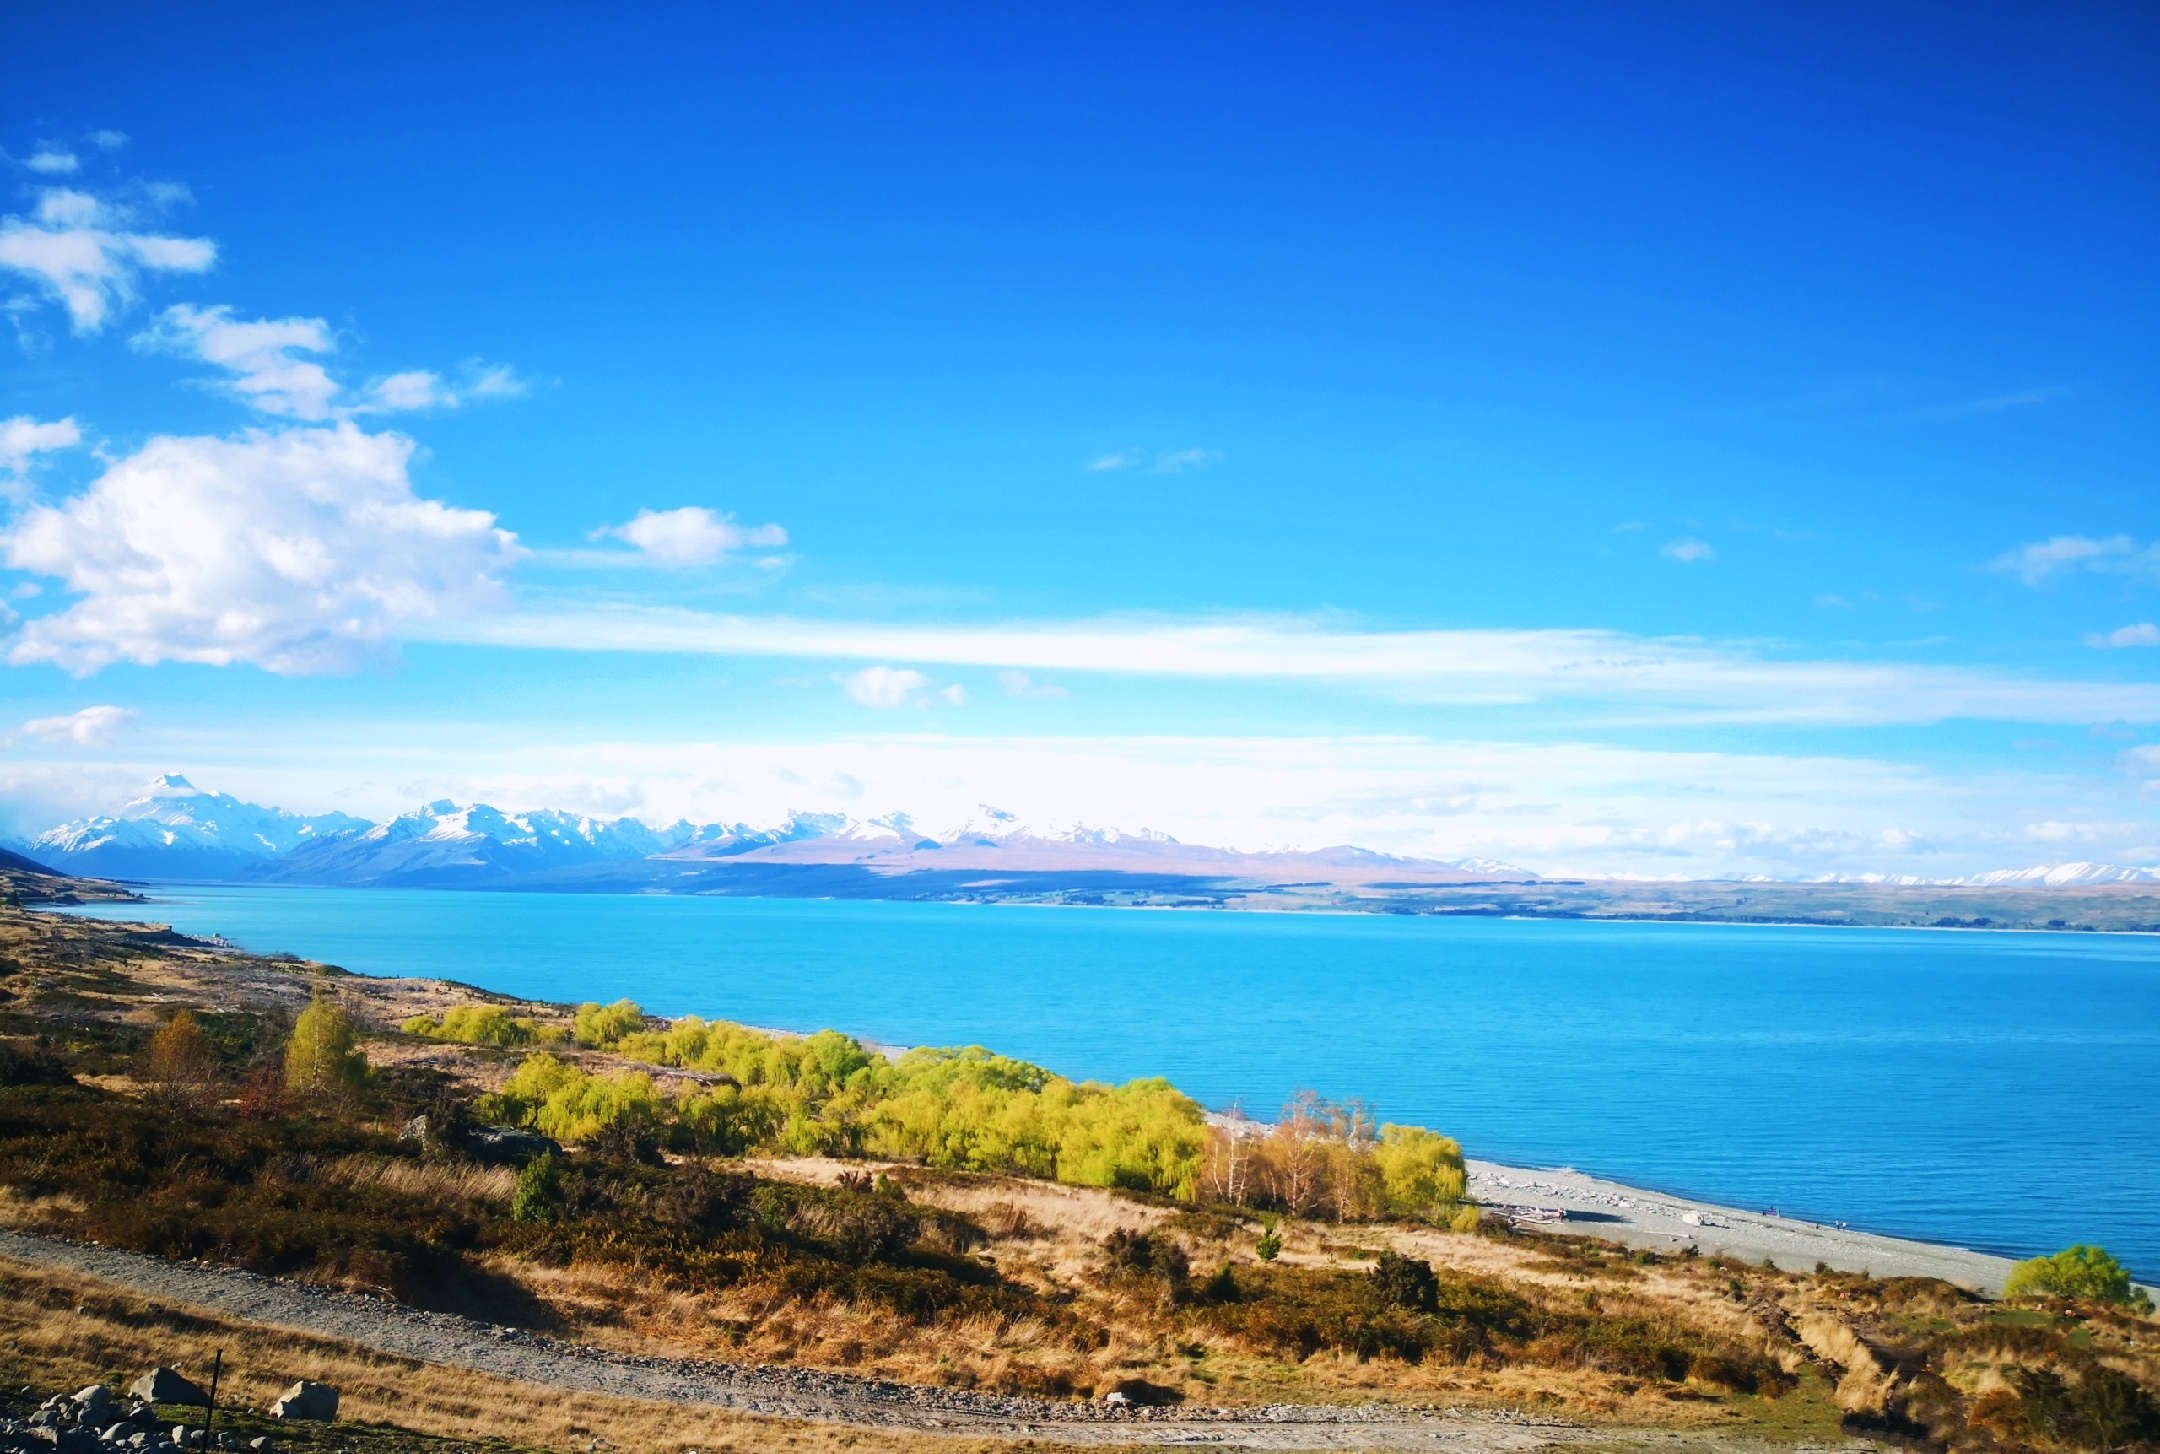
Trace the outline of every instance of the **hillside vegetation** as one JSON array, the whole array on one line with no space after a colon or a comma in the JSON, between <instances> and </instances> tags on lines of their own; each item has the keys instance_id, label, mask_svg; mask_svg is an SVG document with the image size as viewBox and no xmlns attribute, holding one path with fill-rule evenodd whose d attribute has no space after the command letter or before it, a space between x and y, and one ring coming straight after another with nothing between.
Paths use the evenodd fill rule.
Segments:
<instances>
[{"instance_id":1,"label":"hillside vegetation","mask_svg":"<svg viewBox=\"0 0 2160 1454\"><path fill-rule=\"evenodd\" d=\"M884 1058L842 1035L787 1037L706 1021L654 1022L629 1004L566 1010L417 981L358 981L312 965L249 959L158 932L15 914L0 924L0 1212L6 1225L350 1286L626 1350L820 1366L954 1386L1085 1397L1119 1386L1144 1399L1250 1402L1368 1398L1548 1409L1581 1418L1821 1439L1844 1428L1968 1450L2091 1450L2146 1446L2159 1437L2160 1338L2092 1255L2069 1258L2031 1298L1993 1304L1940 1283L1798 1273L1481 1227L1462 1197L1460 1149L1431 1130L1380 1126L1366 1109L1301 1097L1265 1135L1215 1124L1163 1081L1090 1086L973 1047Z\"/></svg>"}]
</instances>

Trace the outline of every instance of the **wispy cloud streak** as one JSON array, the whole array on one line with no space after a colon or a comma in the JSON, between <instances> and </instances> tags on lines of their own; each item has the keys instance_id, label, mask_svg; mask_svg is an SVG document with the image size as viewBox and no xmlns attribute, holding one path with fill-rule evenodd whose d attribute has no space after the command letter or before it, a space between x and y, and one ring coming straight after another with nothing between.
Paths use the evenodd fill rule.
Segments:
<instances>
[{"instance_id":1,"label":"wispy cloud streak","mask_svg":"<svg viewBox=\"0 0 2160 1454\"><path fill-rule=\"evenodd\" d=\"M2039 722L2160 721L2160 684L2064 681L1927 665L1768 658L1744 647L1589 630L1462 630L1362 632L1286 617L1188 621L1141 618L970 626L900 625L712 614L680 609L619 606L584 610L498 613L421 627L432 640L524 648L927 663L985 668L1220 679L1298 679L1374 685L1426 701L1501 706L1560 700L1606 702L1624 710L1660 710L1725 721L1833 725L1920 723L1962 718Z\"/></svg>"}]
</instances>

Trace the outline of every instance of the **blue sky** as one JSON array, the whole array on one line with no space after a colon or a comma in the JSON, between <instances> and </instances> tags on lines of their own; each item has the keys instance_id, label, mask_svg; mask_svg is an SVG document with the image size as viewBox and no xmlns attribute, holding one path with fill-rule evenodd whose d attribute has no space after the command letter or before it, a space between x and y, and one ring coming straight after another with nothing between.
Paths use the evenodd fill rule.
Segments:
<instances>
[{"instance_id":1,"label":"blue sky","mask_svg":"<svg viewBox=\"0 0 2160 1454\"><path fill-rule=\"evenodd\" d=\"M0 588L10 592L0 789L17 830L110 804L166 768L257 799L382 815L429 796L733 821L813 808L958 819L977 805L1252 847L1340 842L1581 872L1955 873L2049 861L2160 861L2159 301L2160 21L2136 6L701 7L606 14L505 7L156 8L14 5L0 47L0 417L8 426Z\"/></svg>"}]
</instances>

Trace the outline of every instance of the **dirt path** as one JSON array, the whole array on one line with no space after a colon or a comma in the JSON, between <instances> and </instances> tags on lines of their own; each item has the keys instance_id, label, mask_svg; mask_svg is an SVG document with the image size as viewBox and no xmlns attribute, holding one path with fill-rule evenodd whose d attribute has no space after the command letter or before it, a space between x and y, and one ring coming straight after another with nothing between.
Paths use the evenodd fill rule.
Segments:
<instances>
[{"instance_id":1,"label":"dirt path","mask_svg":"<svg viewBox=\"0 0 2160 1454\"><path fill-rule=\"evenodd\" d=\"M70 1271L235 1319L323 1336L375 1351L549 1387L655 1402L716 1407L756 1415L878 1428L1055 1441L1059 1444L1136 1445L1266 1450L1440 1450L1474 1454L1515 1454L1567 1445L1733 1451L1741 1440L1672 1432L1600 1430L1522 1415L1457 1412L1427 1414L1381 1405L1116 1410L1098 1403L1058 1402L902 1384L811 1370L632 1356L543 1338L515 1329L207 1264L178 1263L112 1248L0 1230L0 1257Z\"/></svg>"}]
</instances>

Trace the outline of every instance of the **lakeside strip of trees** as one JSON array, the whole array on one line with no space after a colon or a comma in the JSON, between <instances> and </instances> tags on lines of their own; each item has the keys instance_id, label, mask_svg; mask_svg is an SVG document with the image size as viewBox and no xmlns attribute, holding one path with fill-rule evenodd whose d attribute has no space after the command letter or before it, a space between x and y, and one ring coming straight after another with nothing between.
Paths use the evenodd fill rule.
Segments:
<instances>
[{"instance_id":1,"label":"lakeside strip of trees","mask_svg":"<svg viewBox=\"0 0 2160 1454\"><path fill-rule=\"evenodd\" d=\"M1475 1225L1459 1143L1427 1128L1379 1123L1366 1106L1300 1093L1273 1126L1211 1123L1200 1105L1159 1077L1113 1085L1070 1079L978 1046L913 1049L893 1061L836 1031L786 1037L692 1016L661 1023L625 1000L579 1007L568 1040L663 1069L699 1073L701 1084L669 1094L644 1070L593 1074L545 1047L564 1040L562 1031L492 1006L465 1006L405 1021L404 1032L425 1038L530 1051L503 1089L476 1108L484 1115L571 1143L639 1136L701 1153L854 1156L916 1161L933 1167L1011 1174L1341 1220L1415 1218L1466 1229Z\"/></svg>"}]
</instances>

